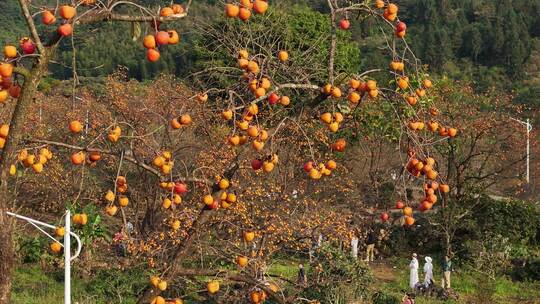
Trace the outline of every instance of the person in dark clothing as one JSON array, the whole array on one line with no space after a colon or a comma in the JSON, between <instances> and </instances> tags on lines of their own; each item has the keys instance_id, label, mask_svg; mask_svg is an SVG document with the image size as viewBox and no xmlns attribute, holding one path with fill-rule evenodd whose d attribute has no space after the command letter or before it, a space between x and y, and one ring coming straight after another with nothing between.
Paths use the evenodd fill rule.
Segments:
<instances>
[{"instance_id":1,"label":"person in dark clothing","mask_svg":"<svg viewBox=\"0 0 540 304\"><path fill-rule=\"evenodd\" d=\"M376 230L371 229L368 234L366 242L367 247L366 250L366 257L365 261L372 262L374 261L374 250L378 237L375 231Z\"/></svg>"},{"instance_id":2,"label":"person in dark clothing","mask_svg":"<svg viewBox=\"0 0 540 304\"><path fill-rule=\"evenodd\" d=\"M126 251L125 238L126 240L125 229L123 225L121 228L118 232L114 234L113 241L113 246L117 256L120 257L125 257L127 249Z\"/></svg>"},{"instance_id":3,"label":"person in dark clothing","mask_svg":"<svg viewBox=\"0 0 540 304\"><path fill-rule=\"evenodd\" d=\"M304 265L303 264L299 264L297 283L300 285L305 285L307 282L307 277L305 272Z\"/></svg>"}]
</instances>

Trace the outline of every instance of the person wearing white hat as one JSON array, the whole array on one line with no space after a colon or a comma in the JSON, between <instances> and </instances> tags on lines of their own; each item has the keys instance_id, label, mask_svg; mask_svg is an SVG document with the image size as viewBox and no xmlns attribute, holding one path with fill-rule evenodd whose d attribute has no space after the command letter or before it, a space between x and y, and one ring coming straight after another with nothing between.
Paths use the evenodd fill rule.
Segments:
<instances>
[{"instance_id":1,"label":"person wearing white hat","mask_svg":"<svg viewBox=\"0 0 540 304\"><path fill-rule=\"evenodd\" d=\"M425 262L424 267L423 269L425 274L424 285L427 286L431 285L431 282L434 281L433 276L433 271L432 258L428 256L425 257Z\"/></svg>"},{"instance_id":2,"label":"person wearing white hat","mask_svg":"<svg viewBox=\"0 0 540 304\"><path fill-rule=\"evenodd\" d=\"M410 288L413 289L414 289L416 285L419 281L419 277L418 273L419 263L417 259L417 254L413 252L412 257L409 267L410 269Z\"/></svg>"}]
</instances>

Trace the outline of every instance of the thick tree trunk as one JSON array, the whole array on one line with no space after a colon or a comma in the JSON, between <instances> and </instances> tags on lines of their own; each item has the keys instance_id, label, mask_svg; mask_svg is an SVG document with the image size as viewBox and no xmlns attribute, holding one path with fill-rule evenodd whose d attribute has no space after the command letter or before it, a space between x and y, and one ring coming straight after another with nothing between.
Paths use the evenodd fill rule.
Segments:
<instances>
[{"instance_id":1,"label":"thick tree trunk","mask_svg":"<svg viewBox=\"0 0 540 304\"><path fill-rule=\"evenodd\" d=\"M39 59L25 80L20 96L17 101L11 117L9 135L6 141L5 146L0 156L0 257L0 304L5 304L9 303L10 297L10 292L12 284L11 277L14 266L14 249L12 237L13 227L13 220L9 218L6 213L10 208L11 198L8 184L9 182L9 169L15 157L16 151L23 135L23 131L24 121L27 115L28 109L32 103L40 81L47 71L50 53L44 53Z\"/></svg>"},{"instance_id":2,"label":"thick tree trunk","mask_svg":"<svg viewBox=\"0 0 540 304\"><path fill-rule=\"evenodd\" d=\"M10 298L11 284L11 275L13 268L13 264L14 260L13 255L14 254L13 247L11 229L12 231L11 225L4 210L0 208L0 229L2 229L2 233L0 233L0 303L5 304L9 303Z\"/></svg>"}]
</instances>

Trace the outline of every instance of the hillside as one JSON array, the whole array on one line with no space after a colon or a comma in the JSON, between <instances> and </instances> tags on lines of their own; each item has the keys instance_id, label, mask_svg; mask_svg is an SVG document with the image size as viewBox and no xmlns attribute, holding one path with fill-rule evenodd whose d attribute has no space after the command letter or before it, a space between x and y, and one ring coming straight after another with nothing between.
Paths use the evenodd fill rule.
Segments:
<instances>
[{"instance_id":1,"label":"hillside","mask_svg":"<svg viewBox=\"0 0 540 304\"><path fill-rule=\"evenodd\" d=\"M535 39L540 38L540 3L536 1L521 0L515 1L504 0L486 1L461 0L457 1L419 0L400 0L403 14L400 18L409 24L411 45L418 57L434 71L461 79L474 81L479 88L486 88L492 85L504 85L499 82L505 78L517 80L527 78L533 73L538 73L537 69L525 74L523 69L537 66L537 58L531 55L538 51L538 44ZM128 67L131 76L142 79L154 76L159 72L171 72L181 75L187 74L197 58L189 55L193 53L193 46L189 41L196 38L196 34L190 31L191 25L183 21L180 26L184 43L180 46L165 51L165 58L157 65L150 65L145 62L139 39L135 42L130 38L131 26L117 23L98 27L85 27L79 29L77 57L78 73L83 76L102 76L110 74L119 65ZM22 32L24 23L19 14L19 8L16 0L7 0L0 3L0 8L5 16L0 22L0 26L4 29L0 35L0 43L13 42L26 33ZM220 9L212 5L214 1L196 1L194 10L196 18L207 23ZM361 38L356 42L366 51L371 46L365 45L361 41L378 35L378 29L371 27L369 23L360 23L354 30ZM69 66L71 61L70 43L65 43L61 62ZM65 78L72 77L69 69L58 66L54 69L56 77ZM314 8L324 11L325 1L303 1ZM275 1L281 6L302 1ZM369 65L367 61L362 61L361 70ZM150 6L160 1L143 1ZM369 61L378 62L383 58Z\"/></svg>"}]
</instances>

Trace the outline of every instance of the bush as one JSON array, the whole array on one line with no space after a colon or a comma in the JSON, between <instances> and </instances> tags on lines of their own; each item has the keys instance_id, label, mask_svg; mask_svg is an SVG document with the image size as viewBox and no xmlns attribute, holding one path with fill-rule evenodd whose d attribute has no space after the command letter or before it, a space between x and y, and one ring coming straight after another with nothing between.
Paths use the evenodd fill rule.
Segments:
<instances>
[{"instance_id":1,"label":"bush","mask_svg":"<svg viewBox=\"0 0 540 304\"><path fill-rule=\"evenodd\" d=\"M127 298L135 296L148 285L148 280L149 274L144 269L144 267L138 266L121 271L112 269L99 269L93 277L91 282L87 284L85 292L89 294L99 295L100 298L112 301L115 299L120 303Z\"/></svg>"},{"instance_id":2,"label":"bush","mask_svg":"<svg viewBox=\"0 0 540 304\"><path fill-rule=\"evenodd\" d=\"M390 226L390 237L388 244L390 250L389 255L394 256L400 253L406 253L407 257L412 252L416 252L420 254L439 252L443 251L440 241L440 237L436 233L436 229L431 228L429 223L424 217L419 217L416 219L416 223L413 227L403 226Z\"/></svg>"},{"instance_id":3,"label":"bush","mask_svg":"<svg viewBox=\"0 0 540 304\"><path fill-rule=\"evenodd\" d=\"M312 265L308 280L310 287L304 291L303 297L310 299L318 299L322 302L335 304L348 303L355 300L367 300L369 295L369 287L373 280L369 267L366 263L358 259L351 258L349 254L331 246L324 246L319 249L318 258Z\"/></svg>"},{"instance_id":4,"label":"bush","mask_svg":"<svg viewBox=\"0 0 540 304\"><path fill-rule=\"evenodd\" d=\"M461 255L473 264L474 269L488 276L489 278L494 279L496 275L506 268L505 267L509 264L511 245L509 243L509 239L500 235L487 234L484 239L474 240L470 240L463 242L463 249L465 252Z\"/></svg>"},{"instance_id":5,"label":"bush","mask_svg":"<svg viewBox=\"0 0 540 304\"><path fill-rule=\"evenodd\" d=\"M36 263L40 261L43 254L46 252L45 248L49 248L44 238L38 237L31 237L21 236L21 238L17 240L16 244L18 245L18 249L16 250L20 256L20 260L24 263Z\"/></svg>"},{"instance_id":6,"label":"bush","mask_svg":"<svg viewBox=\"0 0 540 304\"><path fill-rule=\"evenodd\" d=\"M527 262L522 266L516 266L512 269L511 276L514 280L523 281L536 281L540 280L540 259L536 259L531 261Z\"/></svg>"},{"instance_id":7,"label":"bush","mask_svg":"<svg viewBox=\"0 0 540 304\"><path fill-rule=\"evenodd\" d=\"M399 304L402 302L401 301L397 296L383 292L384 291L379 291L374 294L372 298L372 303L375 304Z\"/></svg>"},{"instance_id":8,"label":"bush","mask_svg":"<svg viewBox=\"0 0 540 304\"><path fill-rule=\"evenodd\" d=\"M488 197L483 197L478 207L474 209L473 217L477 226L473 228L479 239L484 238L483 233L488 230L493 234L508 238L510 243L514 244L519 243L532 245L536 240L536 235L540 225L540 214L536 209L533 203L521 201L506 201L494 200Z\"/></svg>"}]
</instances>

